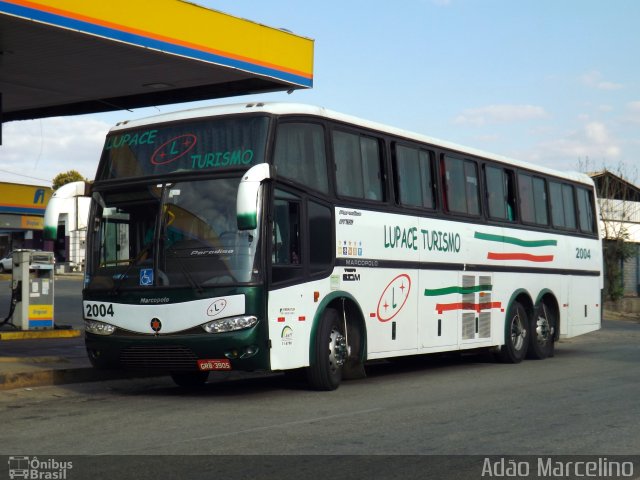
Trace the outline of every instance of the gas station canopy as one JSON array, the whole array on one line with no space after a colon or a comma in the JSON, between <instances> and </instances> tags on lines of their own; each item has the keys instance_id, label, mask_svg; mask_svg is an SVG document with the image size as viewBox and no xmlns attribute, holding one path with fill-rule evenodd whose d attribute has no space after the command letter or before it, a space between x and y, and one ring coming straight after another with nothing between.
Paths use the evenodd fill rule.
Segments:
<instances>
[{"instance_id":1,"label":"gas station canopy","mask_svg":"<svg viewBox=\"0 0 640 480\"><path fill-rule=\"evenodd\" d=\"M311 88L313 80L313 41L286 31L265 26L180 0L120 0L98 1L76 0L0 0L0 109L2 121L80 114L198 100L269 91Z\"/></svg>"}]
</instances>

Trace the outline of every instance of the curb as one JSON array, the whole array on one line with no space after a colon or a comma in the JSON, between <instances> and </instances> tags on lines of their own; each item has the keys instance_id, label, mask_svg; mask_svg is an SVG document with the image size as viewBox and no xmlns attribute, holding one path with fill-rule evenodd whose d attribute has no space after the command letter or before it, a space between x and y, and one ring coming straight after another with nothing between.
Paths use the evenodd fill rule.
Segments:
<instances>
[{"instance_id":1,"label":"curb","mask_svg":"<svg viewBox=\"0 0 640 480\"><path fill-rule=\"evenodd\" d=\"M81 336L82 332L80 330L70 329L56 329L52 330L36 330L14 331L6 331L0 332L0 341L10 340L46 339L59 338L73 338Z\"/></svg>"}]
</instances>

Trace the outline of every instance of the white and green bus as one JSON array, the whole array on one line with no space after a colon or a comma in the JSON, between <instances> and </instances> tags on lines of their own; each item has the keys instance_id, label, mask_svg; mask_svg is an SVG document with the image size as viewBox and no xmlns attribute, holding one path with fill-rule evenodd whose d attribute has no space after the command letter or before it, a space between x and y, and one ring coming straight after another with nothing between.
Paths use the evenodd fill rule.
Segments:
<instances>
[{"instance_id":1,"label":"white and green bus","mask_svg":"<svg viewBox=\"0 0 640 480\"><path fill-rule=\"evenodd\" d=\"M601 328L602 255L593 182L583 174L558 172L310 106L260 103L198 109L117 124L108 134L96 177L89 190L92 197L83 298L87 351L94 366L166 371L181 385L203 385L211 371L278 371L305 370L312 389L335 390L343 378L361 377L369 360L452 351L488 349L505 362L518 363L526 357L542 359L553 355L555 341Z\"/></svg>"}]
</instances>

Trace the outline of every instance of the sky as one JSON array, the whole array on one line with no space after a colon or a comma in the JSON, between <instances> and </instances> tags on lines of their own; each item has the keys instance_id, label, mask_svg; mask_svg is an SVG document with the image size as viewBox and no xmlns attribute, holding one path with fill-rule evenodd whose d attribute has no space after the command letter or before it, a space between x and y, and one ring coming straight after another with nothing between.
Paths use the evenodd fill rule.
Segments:
<instances>
[{"instance_id":1,"label":"sky","mask_svg":"<svg viewBox=\"0 0 640 480\"><path fill-rule=\"evenodd\" d=\"M312 104L459 144L561 170L595 171L607 168L638 184L640 159L640 32L637 25L640 15L638 0L343 0L195 0L201 5L314 39L314 85L312 89L231 98L81 116L10 122L3 125L3 143L0 147L0 181L47 185L57 173L73 169L93 179L106 133L115 122L200 106L251 101L282 101Z\"/></svg>"}]
</instances>

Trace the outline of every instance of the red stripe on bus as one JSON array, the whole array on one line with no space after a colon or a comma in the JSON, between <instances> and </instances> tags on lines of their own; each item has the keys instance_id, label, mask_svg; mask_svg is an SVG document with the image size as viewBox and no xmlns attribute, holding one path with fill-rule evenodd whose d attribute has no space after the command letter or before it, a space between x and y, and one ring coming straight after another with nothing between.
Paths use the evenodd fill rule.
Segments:
<instances>
[{"instance_id":1,"label":"red stripe on bus","mask_svg":"<svg viewBox=\"0 0 640 480\"><path fill-rule=\"evenodd\" d=\"M536 262L550 262L554 260L554 255L534 255L526 253L501 253L489 252L486 258L493 260L518 260Z\"/></svg>"},{"instance_id":2,"label":"red stripe on bus","mask_svg":"<svg viewBox=\"0 0 640 480\"><path fill-rule=\"evenodd\" d=\"M456 303L444 304L436 304L436 311L440 314L446 311L461 310L473 310L477 312L490 309L497 308L501 308L501 302L489 302L479 303L461 302Z\"/></svg>"}]
</instances>

